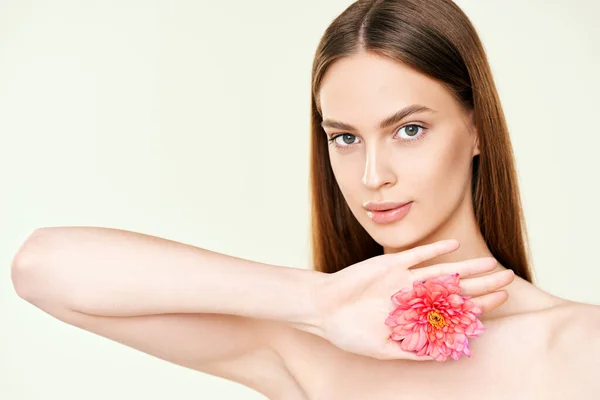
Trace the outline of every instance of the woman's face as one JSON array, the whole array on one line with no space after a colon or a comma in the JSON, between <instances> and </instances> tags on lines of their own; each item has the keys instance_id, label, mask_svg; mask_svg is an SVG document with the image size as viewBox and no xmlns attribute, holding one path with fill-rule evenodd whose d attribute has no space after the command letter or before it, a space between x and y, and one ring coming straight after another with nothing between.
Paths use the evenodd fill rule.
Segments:
<instances>
[{"instance_id":1,"label":"woman's face","mask_svg":"<svg viewBox=\"0 0 600 400\"><path fill-rule=\"evenodd\" d=\"M362 53L334 61L323 78L319 96L323 117L323 127L328 137L330 162L339 187L353 214L370 235L389 252L413 246L425 241L450 238L446 235L458 225L472 222L471 179L472 158L478 153L477 136L471 116L450 93L446 88L436 81L392 59L370 53ZM370 213L364 208L366 202L385 202L410 203L398 210L385 213ZM391 118L400 110L416 111L399 119ZM471 218L461 222L463 212Z\"/></svg>"}]
</instances>

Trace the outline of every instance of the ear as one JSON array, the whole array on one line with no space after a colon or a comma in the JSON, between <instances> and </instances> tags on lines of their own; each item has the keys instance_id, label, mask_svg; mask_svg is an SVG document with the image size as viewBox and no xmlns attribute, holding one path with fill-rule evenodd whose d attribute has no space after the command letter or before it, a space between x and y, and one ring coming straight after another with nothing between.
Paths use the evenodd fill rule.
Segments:
<instances>
[{"instance_id":1,"label":"ear","mask_svg":"<svg viewBox=\"0 0 600 400\"><path fill-rule=\"evenodd\" d=\"M476 127L474 115L474 111L472 109L469 114L469 127L472 134L473 140L473 149L472 156L475 157L475 156L480 154L479 139L479 134Z\"/></svg>"},{"instance_id":2,"label":"ear","mask_svg":"<svg viewBox=\"0 0 600 400\"><path fill-rule=\"evenodd\" d=\"M477 134L477 132L475 132L475 142L473 148L473 152L472 156L474 157L480 154L479 143L479 138Z\"/></svg>"}]
</instances>

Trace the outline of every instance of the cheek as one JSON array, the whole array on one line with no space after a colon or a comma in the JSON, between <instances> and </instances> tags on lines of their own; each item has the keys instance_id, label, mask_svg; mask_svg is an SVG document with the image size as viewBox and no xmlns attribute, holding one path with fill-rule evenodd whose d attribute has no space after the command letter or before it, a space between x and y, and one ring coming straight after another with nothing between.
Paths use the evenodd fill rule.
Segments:
<instances>
[{"instance_id":1,"label":"cheek","mask_svg":"<svg viewBox=\"0 0 600 400\"><path fill-rule=\"evenodd\" d=\"M463 194L468 185L470 177L470 168L472 159L469 147L463 140L453 140L431 149L427 153L419 157L414 169L415 172L413 181L416 191L415 195L419 197L421 201L436 204L445 203L454 201Z\"/></svg>"},{"instance_id":2,"label":"cheek","mask_svg":"<svg viewBox=\"0 0 600 400\"><path fill-rule=\"evenodd\" d=\"M347 202L352 205L353 201L353 197L359 197L361 192L362 182L362 177L364 165L359 158L353 160L348 158L350 156L345 156L345 158L337 158L340 156L335 154L330 156L330 163L334 176L339 187Z\"/></svg>"}]
</instances>

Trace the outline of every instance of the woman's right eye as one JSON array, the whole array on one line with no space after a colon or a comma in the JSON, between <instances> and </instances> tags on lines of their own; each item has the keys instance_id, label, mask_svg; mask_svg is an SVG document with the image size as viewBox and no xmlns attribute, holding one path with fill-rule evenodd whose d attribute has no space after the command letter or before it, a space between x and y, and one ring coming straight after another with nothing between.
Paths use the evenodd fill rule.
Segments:
<instances>
[{"instance_id":1,"label":"woman's right eye","mask_svg":"<svg viewBox=\"0 0 600 400\"><path fill-rule=\"evenodd\" d=\"M355 144L356 144L355 139L357 139L358 138L354 135L346 133L342 134L339 134L335 136L328 140L331 144L332 142L336 148L346 148Z\"/></svg>"}]
</instances>

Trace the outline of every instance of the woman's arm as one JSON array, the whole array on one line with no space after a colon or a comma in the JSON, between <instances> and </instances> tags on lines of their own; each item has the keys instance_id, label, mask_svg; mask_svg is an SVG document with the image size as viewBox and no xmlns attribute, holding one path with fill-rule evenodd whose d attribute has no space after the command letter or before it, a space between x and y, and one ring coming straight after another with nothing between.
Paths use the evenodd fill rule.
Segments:
<instances>
[{"instance_id":1,"label":"woman's arm","mask_svg":"<svg viewBox=\"0 0 600 400\"><path fill-rule=\"evenodd\" d=\"M224 255L181 243L139 233L114 229L90 227L57 227L39 229L29 236L15 256L12 267L13 284L19 295L36 306L63 321L172 362L239 382L263 392L294 385L277 351L277 335L283 331L280 321L315 334L318 321L312 294L323 274L315 271L269 265Z\"/></svg>"},{"instance_id":2,"label":"woman's arm","mask_svg":"<svg viewBox=\"0 0 600 400\"><path fill-rule=\"evenodd\" d=\"M315 271L269 265L222 254L174 241L135 232L108 228L90 227L59 227L38 229L28 238L15 257L13 275L15 287L22 296L33 302L51 301L60 303L76 311L93 315L117 317L179 313L216 313L266 319L289 323L307 330L313 330L317 325L313 292L323 274Z\"/></svg>"}]
</instances>

